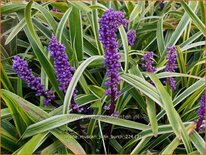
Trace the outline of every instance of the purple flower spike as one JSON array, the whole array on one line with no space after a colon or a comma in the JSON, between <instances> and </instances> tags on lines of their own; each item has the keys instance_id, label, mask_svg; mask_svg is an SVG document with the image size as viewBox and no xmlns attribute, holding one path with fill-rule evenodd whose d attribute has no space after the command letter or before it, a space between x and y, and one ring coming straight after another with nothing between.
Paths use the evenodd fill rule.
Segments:
<instances>
[{"instance_id":1,"label":"purple flower spike","mask_svg":"<svg viewBox=\"0 0 206 155\"><path fill-rule=\"evenodd\" d=\"M105 105L104 108L104 110L110 110L110 105Z\"/></svg>"},{"instance_id":2,"label":"purple flower spike","mask_svg":"<svg viewBox=\"0 0 206 155\"><path fill-rule=\"evenodd\" d=\"M205 96L206 98L205 93L201 98L200 102L200 106L198 111L198 115L199 117L197 121L197 123L196 130L199 131L201 126L202 126L204 118L205 118L205 109L206 111L205 102Z\"/></svg>"},{"instance_id":3,"label":"purple flower spike","mask_svg":"<svg viewBox=\"0 0 206 155\"><path fill-rule=\"evenodd\" d=\"M26 81L27 85L32 89L36 91L36 96L44 96L44 103L47 104L52 101L55 97L54 93L50 90L44 90L44 88L42 84L41 83L40 77L35 77L33 74L31 69L29 69L28 62L24 60L18 56L14 56L13 62L13 66L12 66L15 72L19 75L22 80Z\"/></svg>"},{"instance_id":4,"label":"purple flower spike","mask_svg":"<svg viewBox=\"0 0 206 155\"><path fill-rule=\"evenodd\" d=\"M58 42L56 37L53 34L49 44L49 48L51 55L52 58L53 56L54 64L55 71L57 75L57 80L60 84L59 89L65 92L66 93L68 87L71 80L73 76L74 68L70 65L67 54L65 52L65 46L59 42ZM75 90L72 97L72 101L71 106L72 110L76 113L80 113L85 109L79 107L77 103L75 103L74 99L77 95L78 91L76 90Z\"/></svg>"},{"instance_id":5,"label":"purple flower spike","mask_svg":"<svg viewBox=\"0 0 206 155\"><path fill-rule=\"evenodd\" d=\"M147 72L155 72L156 70L157 69L153 66L154 60L153 62L154 52L148 52L145 54L144 55L141 60L145 62L145 64L142 64L142 67L146 69Z\"/></svg>"},{"instance_id":6,"label":"purple flower spike","mask_svg":"<svg viewBox=\"0 0 206 155\"><path fill-rule=\"evenodd\" d=\"M167 50L168 50L166 60L167 58L167 63L165 69L166 72L175 72L176 67L177 69L176 59L177 55L176 51L176 47L174 46L170 47L168 47ZM170 87L174 90L176 89L176 85L175 87L176 82L174 78L170 77L166 79L168 80L163 83L169 83Z\"/></svg>"},{"instance_id":7,"label":"purple flower spike","mask_svg":"<svg viewBox=\"0 0 206 155\"><path fill-rule=\"evenodd\" d=\"M49 49L54 60L54 66L57 76L57 80L60 84L59 89L65 92L66 92L68 86L72 78L73 74L74 68L70 66L70 63L69 63L67 54L65 52L65 46L57 41L56 37L53 34L49 44Z\"/></svg>"},{"instance_id":8,"label":"purple flower spike","mask_svg":"<svg viewBox=\"0 0 206 155\"><path fill-rule=\"evenodd\" d=\"M111 116L113 117L117 117L119 114L119 112L118 111L114 112Z\"/></svg>"},{"instance_id":9,"label":"purple flower spike","mask_svg":"<svg viewBox=\"0 0 206 155\"><path fill-rule=\"evenodd\" d=\"M129 45L132 46L133 46L136 38L136 31L135 30L131 30L127 32L127 36Z\"/></svg>"},{"instance_id":10,"label":"purple flower spike","mask_svg":"<svg viewBox=\"0 0 206 155\"><path fill-rule=\"evenodd\" d=\"M105 94L111 97L111 100L110 113L113 113L115 101L119 94L118 87L119 84L121 79L119 75L119 71L121 67L119 60L121 57L117 50L118 46L118 42L116 40L116 33L120 25L124 25L126 27L128 22L129 21L125 19L125 15L123 12L119 11L114 11L113 9L109 9L105 11L105 12L99 20L100 27L99 32L100 36L99 38L103 45L104 49L104 62L106 70L107 70L106 75L109 79L105 84L108 88L105 92Z\"/></svg>"}]
</instances>

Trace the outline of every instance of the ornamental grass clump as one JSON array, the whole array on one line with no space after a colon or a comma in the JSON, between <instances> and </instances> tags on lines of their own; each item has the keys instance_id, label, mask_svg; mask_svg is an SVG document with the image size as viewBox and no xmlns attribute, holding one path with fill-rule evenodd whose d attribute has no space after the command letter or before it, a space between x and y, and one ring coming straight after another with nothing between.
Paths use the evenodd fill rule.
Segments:
<instances>
[{"instance_id":1,"label":"ornamental grass clump","mask_svg":"<svg viewBox=\"0 0 206 155\"><path fill-rule=\"evenodd\" d=\"M1 154L8 154L132 154L205 154L204 130L205 126L205 87L205 21L204 1L153 1L149 0L123 1L74 1L24 1L16 3L12 1L2 1L1 6L1 73L1 137Z\"/></svg>"}]
</instances>

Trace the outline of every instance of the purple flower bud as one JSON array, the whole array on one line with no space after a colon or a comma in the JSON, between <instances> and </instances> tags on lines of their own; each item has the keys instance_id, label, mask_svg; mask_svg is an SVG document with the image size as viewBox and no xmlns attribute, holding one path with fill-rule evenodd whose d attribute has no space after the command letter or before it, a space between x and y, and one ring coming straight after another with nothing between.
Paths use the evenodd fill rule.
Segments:
<instances>
[{"instance_id":1,"label":"purple flower bud","mask_svg":"<svg viewBox=\"0 0 206 155\"><path fill-rule=\"evenodd\" d=\"M136 38L136 31L135 30L131 30L127 32L127 36L129 45L132 46L133 46Z\"/></svg>"},{"instance_id":2,"label":"purple flower bud","mask_svg":"<svg viewBox=\"0 0 206 155\"><path fill-rule=\"evenodd\" d=\"M165 69L166 72L175 72L176 67L177 69L176 59L177 55L176 51L176 47L174 46L170 47L168 47L167 50L168 50L166 58L167 62ZM165 83L169 83L170 87L174 90L176 89L176 84L175 86L176 82L175 79L171 77L167 78L167 81L165 81Z\"/></svg>"},{"instance_id":3,"label":"purple flower bud","mask_svg":"<svg viewBox=\"0 0 206 155\"><path fill-rule=\"evenodd\" d=\"M110 105L105 105L104 108L104 110L110 110Z\"/></svg>"},{"instance_id":4,"label":"purple flower bud","mask_svg":"<svg viewBox=\"0 0 206 155\"><path fill-rule=\"evenodd\" d=\"M146 53L145 53L141 59L143 62L144 60L144 64L142 64L142 67L146 69L147 72L155 72L156 70L157 69L153 66L154 60L153 62L154 52L148 52Z\"/></svg>"},{"instance_id":5,"label":"purple flower bud","mask_svg":"<svg viewBox=\"0 0 206 155\"><path fill-rule=\"evenodd\" d=\"M126 27L129 21L125 19L125 15L123 12L119 11L114 11L113 9L109 9L105 11L105 12L99 20L100 27L99 32L100 36L99 38L103 45L104 49L104 59L105 63L104 64L107 71L106 74L107 78L108 76L108 80L105 84L108 88L105 92L105 94L111 97L111 101L113 105L118 94L118 88L117 88L120 82L119 70L121 67L121 65L119 61L120 57L120 55L117 50L118 46L118 42L116 40L116 33L118 30L118 26L122 25Z\"/></svg>"},{"instance_id":6,"label":"purple flower bud","mask_svg":"<svg viewBox=\"0 0 206 155\"><path fill-rule=\"evenodd\" d=\"M114 112L111 116L113 117L117 117L119 114L119 112L118 111Z\"/></svg>"},{"instance_id":7,"label":"purple flower bud","mask_svg":"<svg viewBox=\"0 0 206 155\"><path fill-rule=\"evenodd\" d=\"M163 1L159 3L160 9L163 9L165 5L165 3Z\"/></svg>"},{"instance_id":8,"label":"purple flower bud","mask_svg":"<svg viewBox=\"0 0 206 155\"><path fill-rule=\"evenodd\" d=\"M206 98L205 93L201 98L200 102L200 106L198 111L198 115L199 117L197 121L197 123L196 130L199 131L203 123L203 121L205 118L205 109L206 111L205 102L205 96Z\"/></svg>"},{"instance_id":9,"label":"purple flower bud","mask_svg":"<svg viewBox=\"0 0 206 155\"><path fill-rule=\"evenodd\" d=\"M61 11L55 8L52 8L52 11L56 12L60 12Z\"/></svg>"},{"instance_id":10,"label":"purple flower bud","mask_svg":"<svg viewBox=\"0 0 206 155\"><path fill-rule=\"evenodd\" d=\"M44 96L44 103L47 104L52 101L55 97L54 93L50 90L44 90L44 86L41 83L40 77L35 77L31 69L29 69L28 62L24 60L18 56L14 56L13 62L13 66L12 66L15 72L19 75L21 79L25 81L30 88L36 91L36 96Z\"/></svg>"}]
</instances>

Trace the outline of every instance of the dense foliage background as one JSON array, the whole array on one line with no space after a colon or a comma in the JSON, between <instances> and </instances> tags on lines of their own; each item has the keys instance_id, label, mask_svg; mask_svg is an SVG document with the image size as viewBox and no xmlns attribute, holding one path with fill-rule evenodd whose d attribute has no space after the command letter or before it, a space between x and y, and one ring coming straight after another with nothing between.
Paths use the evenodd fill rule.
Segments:
<instances>
[{"instance_id":1,"label":"dense foliage background","mask_svg":"<svg viewBox=\"0 0 206 155\"><path fill-rule=\"evenodd\" d=\"M2 54L1 81L2 85L1 94L2 98L1 113L1 153L29 154L33 153L40 154L67 153L86 154L122 153L126 154L149 153L160 153L165 154L180 153L203 154L205 150L204 133L203 129L196 132L195 128L198 117L199 101L205 90L205 70L204 66L205 60L204 52L205 38L205 1L169 1L165 2L153 1L110 1L94 1L78 2L74 1L60 2L24 2L14 3L5 1L1 3L1 50ZM103 107L111 101L105 94L105 74L103 54L104 50L100 41L98 31L99 27L98 20L108 8L125 12L125 16L129 21L129 29L136 30L136 41L132 47L128 45L125 29L121 26L117 35L122 66L120 75L122 80L120 86L121 94L116 103L116 109L119 113L117 117L108 116ZM29 62L35 76L40 76L42 84L56 93L55 103L60 107L45 106L42 97L36 97L35 92L26 85L12 69L12 60L15 55L19 55ZM48 50L49 40L54 33L58 40L65 45L70 63L75 69L74 75L65 94L59 90L53 63ZM167 48L173 45L177 47L177 66L176 73L164 72ZM142 55L149 51L155 51L154 59L157 70L154 74L145 72L141 62ZM90 114L74 114L69 108L70 103L75 86L78 91L78 96L74 99L79 106L90 108ZM172 90L163 84L164 79L168 77L174 77L176 81L176 89ZM111 138L107 138L107 131L110 126L112 131Z\"/></svg>"}]
</instances>

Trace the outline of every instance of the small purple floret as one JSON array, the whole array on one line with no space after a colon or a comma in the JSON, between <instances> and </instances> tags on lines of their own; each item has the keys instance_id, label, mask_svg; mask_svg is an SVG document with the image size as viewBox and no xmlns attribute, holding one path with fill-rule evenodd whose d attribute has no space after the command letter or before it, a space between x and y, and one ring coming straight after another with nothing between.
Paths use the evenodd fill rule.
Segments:
<instances>
[{"instance_id":1,"label":"small purple floret","mask_svg":"<svg viewBox=\"0 0 206 155\"><path fill-rule=\"evenodd\" d=\"M119 112L118 111L114 112L111 116L113 117L117 117L119 114Z\"/></svg>"},{"instance_id":2,"label":"small purple floret","mask_svg":"<svg viewBox=\"0 0 206 155\"><path fill-rule=\"evenodd\" d=\"M136 31L135 30L131 30L127 32L127 37L129 45L132 46L134 45L136 37Z\"/></svg>"},{"instance_id":3,"label":"small purple floret","mask_svg":"<svg viewBox=\"0 0 206 155\"><path fill-rule=\"evenodd\" d=\"M55 97L54 93L50 90L44 90L44 86L41 84L41 80L40 77L35 77L32 71L33 70L29 68L28 64L29 63L18 56L14 56L13 62L13 66L12 66L15 72L19 75L22 80L26 81L27 85L32 89L36 91L36 96L44 96L44 103L47 104L52 101Z\"/></svg>"},{"instance_id":4,"label":"small purple floret","mask_svg":"<svg viewBox=\"0 0 206 155\"><path fill-rule=\"evenodd\" d=\"M61 11L55 8L52 8L52 11L56 12L60 12Z\"/></svg>"},{"instance_id":5,"label":"small purple floret","mask_svg":"<svg viewBox=\"0 0 206 155\"><path fill-rule=\"evenodd\" d=\"M105 105L104 108L104 110L110 110L110 105Z\"/></svg>"}]
</instances>

